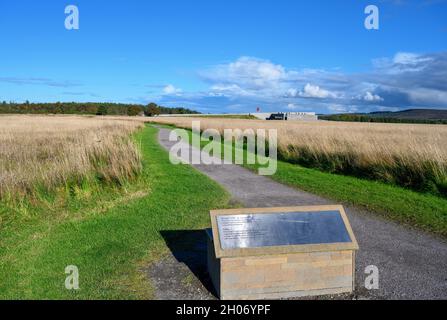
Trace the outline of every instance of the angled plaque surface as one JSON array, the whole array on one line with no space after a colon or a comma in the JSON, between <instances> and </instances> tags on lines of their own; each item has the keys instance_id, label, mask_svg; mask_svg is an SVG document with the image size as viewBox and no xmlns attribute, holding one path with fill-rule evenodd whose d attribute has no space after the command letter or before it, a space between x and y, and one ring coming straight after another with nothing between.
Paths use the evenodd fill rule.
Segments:
<instances>
[{"instance_id":1,"label":"angled plaque surface","mask_svg":"<svg viewBox=\"0 0 447 320\"><path fill-rule=\"evenodd\" d=\"M335 243L343 243L352 242L339 211L320 211L318 212L295 212L229 215L222 215L217 217L217 223L220 241L222 250L230 249L263 247Z\"/></svg>"},{"instance_id":2,"label":"angled plaque surface","mask_svg":"<svg viewBox=\"0 0 447 320\"><path fill-rule=\"evenodd\" d=\"M211 212L212 228L216 257L230 257L267 254L276 254L296 252L306 252L340 250L357 250L358 246L343 207L338 206L321 206L299 207L241 209L219 210Z\"/></svg>"}]
</instances>

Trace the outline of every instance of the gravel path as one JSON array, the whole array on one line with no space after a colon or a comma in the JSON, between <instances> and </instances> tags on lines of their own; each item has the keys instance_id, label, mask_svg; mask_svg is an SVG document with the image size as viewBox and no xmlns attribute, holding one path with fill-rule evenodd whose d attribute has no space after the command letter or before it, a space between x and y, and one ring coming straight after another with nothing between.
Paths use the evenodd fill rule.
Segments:
<instances>
[{"instance_id":1,"label":"gravel path","mask_svg":"<svg viewBox=\"0 0 447 320\"><path fill-rule=\"evenodd\" d=\"M384 219L373 213L344 205L360 247L356 260L356 293L353 298L382 299L447 299L447 243L443 240L423 232L406 227ZM194 165L194 167L216 181L228 190L236 201L240 202L247 207L264 207L306 205L333 204L333 201L286 186L236 165ZM376 290L364 290L365 268L369 265L374 265L379 268L380 276L380 288ZM213 296L204 293L204 288L209 288L208 280L203 280L198 284L194 284L193 278L188 284L192 292L200 292L200 294L188 294L190 299L202 299ZM176 268L180 261L175 255L155 265L149 273L152 278L157 276L157 267L159 272L164 269ZM155 281L159 298L182 298L181 294L164 294L173 284L165 285L162 277ZM159 143L168 150L174 143L169 141L169 129L161 128L159 132ZM202 277L205 272L203 261L196 261L196 265L191 268L196 277ZM192 147L192 152L201 152Z\"/></svg>"}]
</instances>

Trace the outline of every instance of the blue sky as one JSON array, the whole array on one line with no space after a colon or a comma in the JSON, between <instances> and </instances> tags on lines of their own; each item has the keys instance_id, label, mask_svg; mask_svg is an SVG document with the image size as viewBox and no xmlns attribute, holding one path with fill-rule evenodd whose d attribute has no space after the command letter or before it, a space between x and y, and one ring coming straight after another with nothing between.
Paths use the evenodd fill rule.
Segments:
<instances>
[{"instance_id":1,"label":"blue sky","mask_svg":"<svg viewBox=\"0 0 447 320\"><path fill-rule=\"evenodd\" d=\"M411 107L447 109L447 0L384 0L380 1L344 0L311 1L259 0L193 0L187 1L97 0L38 1L5 0L0 2L0 100L43 102L68 101L105 101L135 103L157 102L164 105L189 107L204 112L254 112L258 106L264 111L312 111L324 113L406 109ZM365 6L375 4L380 10L380 30L367 30L364 26ZM80 30L65 30L65 7L71 4L79 6Z\"/></svg>"}]
</instances>

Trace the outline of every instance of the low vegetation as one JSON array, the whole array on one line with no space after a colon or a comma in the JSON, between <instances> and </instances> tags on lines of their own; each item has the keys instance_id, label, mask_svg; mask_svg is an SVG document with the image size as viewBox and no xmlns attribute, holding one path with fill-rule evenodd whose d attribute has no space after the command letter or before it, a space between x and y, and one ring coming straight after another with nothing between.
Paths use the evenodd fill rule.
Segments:
<instances>
[{"instance_id":1,"label":"low vegetation","mask_svg":"<svg viewBox=\"0 0 447 320\"><path fill-rule=\"evenodd\" d=\"M75 117L14 116L13 116L1 116L0 121L0 201L20 199L26 196L36 197L43 194L54 192L58 189L64 192L73 192L77 186L99 183L113 185L122 185L135 176L141 171L141 157L137 148L130 138L131 133L142 127L142 123L119 120L107 120L99 118Z\"/></svg>"},{"instance_id":2,"label":"low vegetation","mask_svg":"<svg viewBox=\"0 0 447 320\"><path fill-rule=\"evenodd\" d=\"M179 118L160 118L153 120L161 123L170 124L185 128L191 128L192 120L200 121L202 131L212 127L222 132L225 128L236 129L278 129L278 150L279 158L288 162L318 169L327 172L355 176L369 179L446 197L447 193L447 126L427 125L360 123L318 122L307 123L303 122L293 122L227 119Z\"/></svg>"},{"instance_id":3,"label":"low vegetation","mask_svg":"<svg viewBox=\"0 0 447 320\"><path fill-rule=\"evenodd\" d=\"M146 299L155 297L147 271L151 264L168 252L166 236L182 239L196 230L209 226L209 209L228 207L229 195L219 185L188 165L171 165L167 152L157 143L157 129L147 126L132 136L141 156L142 168L140 174L128 184L118 189L105 186L93 193L86 187L71 195L69 202L60 203L56 197L29 206L27 215L21 215L0 201L0 299ZM69 265L76 265L79 269L79 290L70 291L65 288L65 268ZM79 126L73 122L67 121L64 127ZM102 130L98 125L89 122L98 131ZM2 217L12 216L6 224Z\"/></svg>"}]
</instances>

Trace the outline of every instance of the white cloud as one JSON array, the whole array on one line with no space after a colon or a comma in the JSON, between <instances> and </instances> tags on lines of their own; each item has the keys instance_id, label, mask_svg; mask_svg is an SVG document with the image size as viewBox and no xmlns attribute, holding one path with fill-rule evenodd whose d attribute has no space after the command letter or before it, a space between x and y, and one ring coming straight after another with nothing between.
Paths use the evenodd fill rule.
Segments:
<instances>
[{"instance_id":1,"label":"white cloud","mask_svg":"<svg viewBox=\"0 0 447 320\"><path fill-rule=\"evenodd\" d=\"M206 80L221 85L235 84L241 87L260 90L264 89L268 89L279 85L281 81L287 78L287 74L284 67L266 60L249 57L242 57L237 60L228 64L220 65L200 73L200 75Z\"/></svg>"},{"instance_id":2,"label":"white cloud","mask_svg":"<svg viewBox=\"0 0 447 320\"><path fill-rule=\"evenodd\" d=\"M288 88L286 95L286 97L298 97L300 93L297 89L293 88L289 89Z\"/></svg>"},{"instance_id":3,"label":"white cloud","mask_svg":"<svg viewBox=\"0 0 447 320\"><path fill-rule=\"evenodd\" d=\"M230 77L242 82L243 83L250 83L256 86L262 87L266 85L270 85L286 77L284 68L280 65L274 64L267 60L263 60L250 57L240 57L236 62L230 63L227 67L227 71Z\"/></svg>"},{"instance_id":4,"label":"white cloud","mask_svg":"<svg viewBox=\"0 0 447 320\"><path fill-rule=\"evenodd\" d=\"M335 113L353 113L358 111L358 109L356 106L346 105L337 104L333 104L328 106L328 110Z\"/></svg>"},{"instance_id":5,"label":"white cloud","mask_svg":"<svg viewBox=\"0 0 447 320\"><path fill-rule=\"evenodd\" d=\"M363 97L360 98L366 101L371 102L383 101L384 99L378 95L376 94L374 94L369 91L367 91Z\"/></svg>"},{"instance_id":6,"label":"white cloud","mask_svg":"<svg viewBox=\"0 0 447 320\"><path fill-rule=\"evenodd\" d=\"M281 108L292 110L296 108L315 111L354 112L358 110L364 112L388 108L407 108L414 106L432 108L447 108L447 52L443 52L420 55L412 53L399 52L394 56L373 61L373 66L369 72L345 73L340 70L308 69L288 69L282 65L273 63L268 60L246 57L242 57L232 62L218 65L198 73L209 86L207 90L191 93L182 93L180 101L185 102L189 101L225 110L230 105L236 105L245 112L258 105L262 106L263 110L276 111ZM177 96L180 90L170 86L165 91Z\"/></svg>"},{"instance_id":7,"label":"white cloud","mask_svg":"<svg viewBox=\"0 0 447 320\"><path fill-rule=\"evenodd\" d=\"M179 94L183 91L181 89L177 88L171 84L169 84L163 88L163 93L167 95L174 95Z\"/></svg>"},{"instance_id":8,"label":"white cloud","mask_svg":"<svg viewBox=\"0 0 447 320\"><path fill-rule=\"evenodd\" d=\"M212 90L208 93L212 96L229 96L234 95L247 96L251 94L245 90L242 89L239 85L233 84L216 84L218 85L214 85L209 89Z\"/></svg>"},{"instance_id":9,"label":"white cloud","mask_svg":"<svg viewBox=\"0 0 447 320\"><path fill-rule=\"evenodd\" d=\"M405 52L399 52L394 56L393 61L393 63L397 64L408 65L412 65L417 64L423 62L430 61L431 59L427 57L424 57L418 54Z\"/></svg>"},{"instance_id":10,"label":"white cloud","mask_svg":"<svg viewBox=\"0 0 447 320\"><path fill-rule=\"evenodd\" d=\"M330 90L321 88L305 81L311 79L319 79L325 83L329 77L337 78L338 76L322 70L304 69L300 71L294 70L288 70L281 65L273 63L267 60L250 57L241 57L235 61L227 64L222 64L208 69L199 73L203 79L212 84L210 91L210 96L224 96L229 97L230 95L247 97L249 96L261 98L276 99L280 97L293 98L338 98L338 94ZM302 85L304 90L299 91L296 87Z\"/></svg>"},{"instance_id":11,"label":"white cloud","mask_svg":"<svg viewBox=\"0 0 447 320\"><path fill-rule=\"evenodd\" d=\"M416 88L412 90L408 90L407 93L413 103L418 104L428 103L430 104L437 105L441 105L446 103L447 101L447 92L445 91L436 90L423 88Z\"/></svg>"},{"instance_id":12,"label":"white cloud","mask_svg":"<svg viewBox=\"0 0 447 320\"><path fill-rule=\"evenodd\" d=\"M419 72L423 70L427 67L429 63L433 61L433 57L426 55L422 55L414 53L404 52L397 52L392 59L388 58L382 58L373 60L373 64L381 73L393 75L398 75L403 73L414 72Z\"/></svg>"},{"instance_id":13,"label":"white cloud","mask_svg":"<svg viewBox=\"0 0 447 320\"><path fill-rule=\"evenodd\" d=\"M300 97L313 98L321 98L319 99L326 98L337 98L336 94L330 91L323 89L316 85L313 85L309 83L307 83L304 88L304 91L298 93Z\"/></svg>"}]
</instances>

